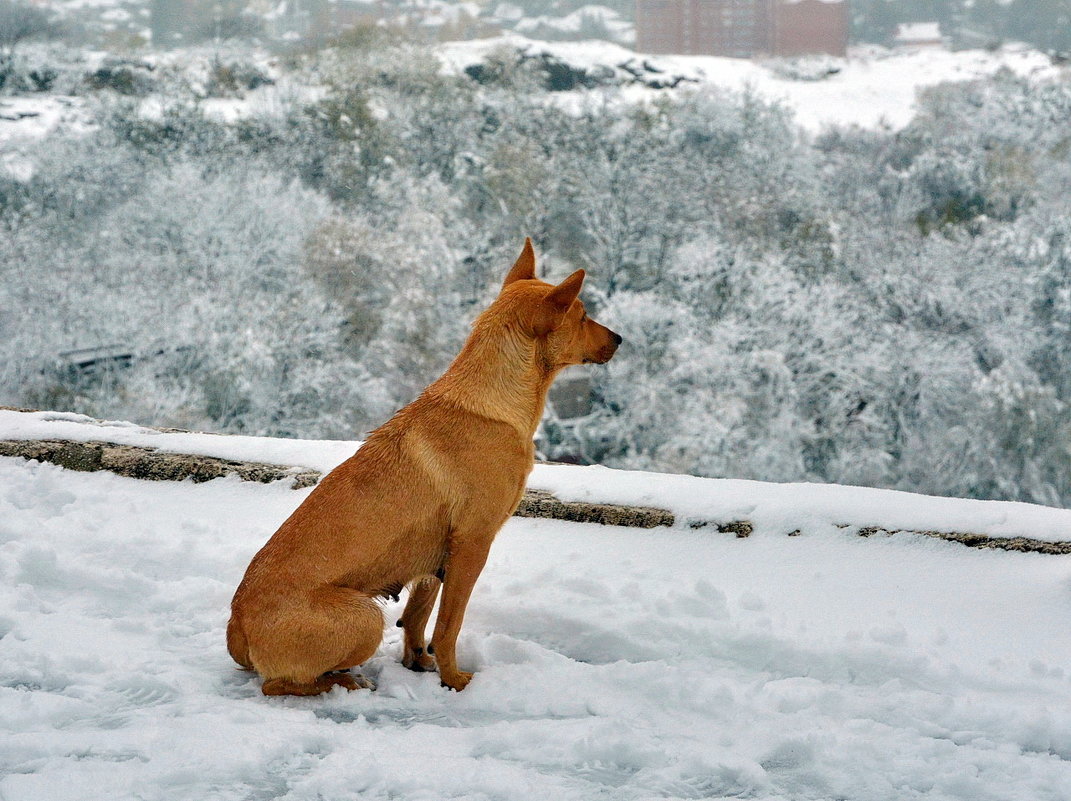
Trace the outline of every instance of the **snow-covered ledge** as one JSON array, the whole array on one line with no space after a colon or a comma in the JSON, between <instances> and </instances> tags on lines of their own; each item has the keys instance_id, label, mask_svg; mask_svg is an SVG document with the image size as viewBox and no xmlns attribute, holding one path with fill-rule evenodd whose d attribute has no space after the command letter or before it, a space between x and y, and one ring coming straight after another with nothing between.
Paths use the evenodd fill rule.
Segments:
<instances>
[{"instance_id":1,"label":"snow-covered ledge","mask_svg":"<svg viewBox=\"0 0 1071 801\"><path fill-rule=\"evenodd\" d=\"M712 531L744 538L754 535L794 535L850 531L862 536L910 534L936 538L976 547L1059 555L1071 554L1071 511L1023 503L935 497L891 490L803 483L785 484L615 470L599 466L540 464L535 466L517 515L641 528L670 527ZM295 489L311 488L322 475L353 454L360 442L301 440L214 434L150 428L124 422L100 421L79 414L0 408L0 455L46 461L77 470L107 470L133 478L204 481L231 474L250 481L290 480Z\"/></svg>"}]
</instances>

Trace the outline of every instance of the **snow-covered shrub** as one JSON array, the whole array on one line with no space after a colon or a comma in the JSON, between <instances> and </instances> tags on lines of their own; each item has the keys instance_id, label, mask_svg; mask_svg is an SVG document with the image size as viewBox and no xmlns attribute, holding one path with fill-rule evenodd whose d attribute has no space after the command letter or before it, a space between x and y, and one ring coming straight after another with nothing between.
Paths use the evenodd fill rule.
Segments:
<instances>
[{"instance_id":1,"label":"snow-covered shrub","mask_svg":"<svg viewBox=\"0 0 1071 801\"><path fill-rule=\"evenodd\" d=\"M962 385L956 398L940 409L924 408L908 438L902 459L903 485L918 491L966 497L1011 499L1058 506L1064 504L1071 493L1068 472L1062 467L1071 455L1071 415L1067 404L1058 398L1053 388L1042 384L1028 366L1009 361L988 374L976 372L972 383Z\"/></svg>"},{"instance_id":2,"label":"snow-covered shrub","mask_svg":"<svg viewBox=\"0 0 1071 801\"><path fill-rule=\"evenodd\" d=\"M0 0L0 89L10 91L25 88L26 75L21 75L17 67L17 49L28 40L55 37L57 29L47 12L38 6L15 0Z\"/></svg>"},{"instance_id":3,"label":"snow-covered shrub","mask_svg":"<svg viewBox=\"0 0 1071 801\"><path fill-rule=\"evenodd\" d=\"M156 82L152 74L150 65L138 61L110 58L95 69L86 74L85 79L86 86L90 89L96 91L109 90L123 96L135 96L142 97L147 95L156 88Z\"/></svg>"},{"instance_id":4,"label":"snow-covered shrub","mask_svg":"<svg viewBox=\"0 0 1071 801\"><path fill-rule=\"evenodd\" d=\"M913 164L907 178L909 190L917 195L916 223L922 233L952 225L969 222L984 212L986 205L984 190L984 165L955 151L939 150L924 152Z\"/></svg>"},{"instance_id":5,"label":"snow-covered shrub","mask_svg":"<svg viewBox=\"0 0 1071 801\"><path fill-rule=\"evenodd\" d=\"M843 68L843 60L827 55L812 55L803 57L772 59L765 62L765 66L778 76L787 80L812 82L825 80L841 72Z\"/></svg>"},{"instance_id":6,"label":"snow-covered shrub","mask_svg":"<svg viewBox=\"0 0 1071 801\"><path fill-rule=\"evenodd\" d=\"M247 92L273 83L273 79L255 64L238 61L225 61L217 56L212 62L204 89L207 97L241 97Z\"/></svg>"}]
</instances>

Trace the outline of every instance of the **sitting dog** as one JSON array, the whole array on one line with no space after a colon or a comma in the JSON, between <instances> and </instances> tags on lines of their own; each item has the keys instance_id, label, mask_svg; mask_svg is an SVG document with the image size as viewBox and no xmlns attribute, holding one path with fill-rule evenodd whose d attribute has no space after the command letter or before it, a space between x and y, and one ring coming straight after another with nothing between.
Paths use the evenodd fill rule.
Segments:
<instances>
[{"instance_id":1,"label":"sitting dog","mask_svg":"<svg viewBox=\"0 0 1071 801\"><path fill-rule=\"evenodd\" d=\"M260 674L264 695L315 695L338 684L350 690L371 684L347 671L374 656L383 635L384 619L378 600L410 589L400 624L404 626L403 664L420 672L438 668L442 685L460 692L473 676L457 668L456 642L471 592L487 558L493 538L518 505L534 460L533 437L541 418L548 389L561 368L582 363L606 363L614 354L622 338L588 317L578 296L586 274L580 269L556 286L537 279L532 241L526 240L523 252L506 277L498 298L474 321L470 337L447 371L417 398L374 432L353 456L329 473L253 558L235 594L227 634L228 650L237 663ZM425 630L441 585L442 598L430 646L425 645Z\"/></svg>"}]
</instances>

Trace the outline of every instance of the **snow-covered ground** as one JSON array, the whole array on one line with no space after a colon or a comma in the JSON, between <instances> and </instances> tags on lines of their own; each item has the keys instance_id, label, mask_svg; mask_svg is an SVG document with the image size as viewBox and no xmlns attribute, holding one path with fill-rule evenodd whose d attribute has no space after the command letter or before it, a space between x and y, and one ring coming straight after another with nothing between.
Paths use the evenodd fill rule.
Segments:
<instances>
[{"instance_id":1,"label":"snow-covered ground","mask_svg":"<svg viewBox=\"0 0 1071 801\"><path fill-rule=\"evenodd\" d=\"M438 50L447 70L459 71L484 59L488 54L513 49L534 57L546 53L579 69L612 71L629 80L632 74L621 66L628 64L632 70L654 68L642 81L610 91L627 101L640 101L670 90L648 88L643 80L652 80L661 85L681 77L684 91L710 86L737 91L746 89L790 108L803 128L815 132L832 125L856 125L867 128L903 129L915 115L917 91L945 82L988 78L1004 68L1019 75L1043 81L1062 74L1046 55L1022 46L1010 46L994 51L977 50L954 52L942 49L890 50L869 46L854 49L846 60L823 56L794 63L704 56L645 55L608 42L536 42L514 34L494 39L447 43ZM813 73L812 64L819 61L827 75L818 81L791 77Z\"/></svg>"},{"instance_id":2,"label":"snow-covered ground","mask_svg":"<svg viewBox=\"0 0 1071 801\"><path fill-rule=\"evenodd\" d=\"M203 484L146 482L0 458L0 799L446 799L651 799L656 798L1065 800L1071 796L1071 567L1069 558L974 550L922 537L859 538L834 516L851 513L946 516L984 533L1068 523L1068 512L1015 505L879 496L860 490L663 477L590 468L540 468L531 483L568 494L670 506L684 518L700 509L751 513L757 532L746 540L680 525L648 531L513 518L500 535L473 598L460 641L461 661L478 675L461 695L441 689L435 675L410 673L398 664L400 605L389 604L384 644L365 669L380 689L305 699L265 699L255 678L234 668L222 642L228 602L249 558L308 491L222 479ZM98 427L79 417L0 412L0 437L85 434L189 450L326 467L349 454L353 445L151 433L122 423Z\"/></svg>"},{"instance_id":3,"label":"snow-covered ground","mask_svg":"<svg viewBox=\"0 0 1071 801\"><path fill-rule=\"evenodd\" d=\"M86 119L85 102L83 98L73 96L35 95L0 97L0 167L5 168L19 178L26 179L30 176L22 173L29 168L20 166L22 162L18 149L26 143L41 139L60 128L70 131L90 130Z\"/></svg>"},{"instance_id":4,"label":"snow-covered ground","mask_svg":"<svg viewBox=\"0 0 1071 801\"><path fill-rule=\"evenodd\" d=\"M246 119L283 116L292 108L317 101L328 91L325 86L305 84L280 67L278 58L263 50L248 48L212 48L192 47L180 50L146 51L130 57L116 56L100 50L71 50L60 55L53 44L26 48L34 62L45 67L60 64L75 73L89 75L105 66L125 70L148 82L153 74L181 75L187 83L186 89L196 96L205 116L225 122ZM33 93L0 95L0 167L19 179L28 180L33 168L20 152L23 147L54 133L79 134L93 130L94 101L92 91L77 96L34 91ZM254 89L242 90L237 97L207 97L211 71L216 62L226 64L239 63L260 73L268 81ZM138 110L145 118L159 118L176 99L165 92L153 92L139 101Z\"/></svg>"}]
</instances>

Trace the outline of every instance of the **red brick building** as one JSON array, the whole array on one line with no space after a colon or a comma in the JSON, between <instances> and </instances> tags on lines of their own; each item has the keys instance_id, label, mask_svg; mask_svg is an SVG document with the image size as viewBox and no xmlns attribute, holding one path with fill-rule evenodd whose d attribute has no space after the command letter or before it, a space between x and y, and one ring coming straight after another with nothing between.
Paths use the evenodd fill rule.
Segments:
<instances>
[{"instance_id":1,"label":"red brick building","mask_svg":"<svg viewBox=\"0 0 1071 801\"><path fill-rule=\"evenodd\" d=\"M820 53L842 56L846 53L849 25L847 0L636 0L636 50L643 52L674 54L694 54L739 57L768 56L792 56Z\"/></svg>"}]
</instances>

